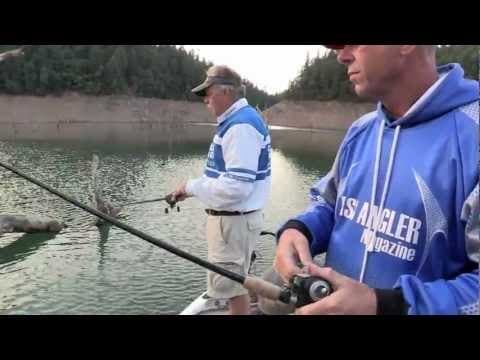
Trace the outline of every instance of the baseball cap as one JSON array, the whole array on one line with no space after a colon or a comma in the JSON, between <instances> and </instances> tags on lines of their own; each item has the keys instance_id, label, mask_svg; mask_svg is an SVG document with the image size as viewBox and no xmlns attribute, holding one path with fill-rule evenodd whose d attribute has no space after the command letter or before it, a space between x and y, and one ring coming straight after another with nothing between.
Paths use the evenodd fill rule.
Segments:
<instances>
[{"instance_id":1,"label":"baseball cap","mask_svg":"<svg viewBox=\"0 0 480 360\"><path fill-rule=\"evenodd\" d=\"M346 45L322 45L330 49L335 50L339 50L343 49Z\"/></svg>"},{"instance_id":2,"label":"baseball cap","mask_svg":"<svg viewBox=\"0 0 480 360\"><path fill-rule=\"evenodd\" d=\"M206 90L210 87L216 84L219 85L229 85L237 87L242 85L242 80L240 76L235 71L230 68L226 66L220 65L222 66L214 66L210 68L207 72L207 77L205 81L200 85L193 89L192 92L201 97L206 97Z\"/></svg>"}]
</instances>

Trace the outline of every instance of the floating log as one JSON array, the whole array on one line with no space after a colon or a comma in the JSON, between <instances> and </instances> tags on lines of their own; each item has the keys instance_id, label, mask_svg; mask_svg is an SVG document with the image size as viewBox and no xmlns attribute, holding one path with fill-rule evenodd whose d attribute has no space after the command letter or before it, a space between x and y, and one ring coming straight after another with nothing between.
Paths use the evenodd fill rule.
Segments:
<instances>
[{"instance_id":1,"label":"floating log","mask_svg":"<svg viewBox=\"0 0 480 360\"><path fill-rule=\"evenodd\" d=\"M37 233L58 233L66 226L58 221L50 218L32 215L0 215L0 233L30 233L28 234Z\"/></svg>"}]
</instances>

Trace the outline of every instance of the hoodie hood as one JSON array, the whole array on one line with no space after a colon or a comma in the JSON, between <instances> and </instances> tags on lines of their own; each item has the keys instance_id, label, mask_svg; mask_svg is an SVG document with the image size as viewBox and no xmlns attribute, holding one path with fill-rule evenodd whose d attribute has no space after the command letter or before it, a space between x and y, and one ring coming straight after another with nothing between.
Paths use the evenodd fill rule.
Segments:
<instances>
[{"instance_id":1,"label":"hoodie hood","mask_svg":"<svg viewBox=\"0 0 480 360\"><path fill-rule=\"evenodd\" d=\"M450 64L438 67L438 71L440 78L438 82L423 96L414 104L404 117L400 118L393 122L386 121L386 126L391 127L409 127L435 119L455 109L479 100L479 83L472 80L465 79L464 75L464 71L459 64ZM384 110L383 104L378 104L378 113L385 119L389 119Z\"/></svg>"}]
</instances>

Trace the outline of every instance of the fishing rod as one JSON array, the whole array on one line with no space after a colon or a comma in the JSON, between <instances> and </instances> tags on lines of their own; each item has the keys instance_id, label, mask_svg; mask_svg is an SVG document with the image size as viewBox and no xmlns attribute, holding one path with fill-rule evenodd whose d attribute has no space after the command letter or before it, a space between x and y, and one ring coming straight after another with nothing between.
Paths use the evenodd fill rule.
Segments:
<instances>
[{"instance_id":1,"label":"fishing rod","mask_svg":"<svg viewBox=\"0 0 480 360\"><path fill-rule=\"evenodd\" d=\"M177 206L177 202L174 199L173 194L168 195L168 196L156 199L148 200L141 201L128 203L121 205L121 207L127 207L136 205L152 203L166 201L172 211L176 206L177 208L177 212L180 212L181 210L179 206ZM170 209L169 211L168 206L165 210L165 214L169 214Z\"/></svg>"},{"instance_id":2,"label":"fishing rod","mask_svg":"<svg viewBox=\"0 0 480 360\"><path fill-rule=\"evenodd\" d=\"M176 205L177 204L173 199L173 195L171 194L164 197L158 199L146 200L138 201L125 204L121 205L121 207L124 207L136 205L148 204L156 202L159 202L166 201L172 210ZM259 236L271 236L275 237L278 235L274 233L267 231L262 231ZM183 210L199 210L202 208L183 208ZM168 208L164 210L168 215ZM177 207L177 211L180 212L180 207Z\"/></svg>"},{"instance_id":3,"label":"fishing rod","mask_svg":"<svg viewBox=\"0 0 480 360\"><path fill-rule=\"evenodd\" d=\"M246 289L255 293L259 296L275 301L279 301L285 304L293 305L296 307L301 307L319 300L331 294L332 288L326 281L320 278L302 274L295 276L292 280L290 287L281 287L254 276L244 276L233 272L215 265L175 247L168 243L143 232L119 221L93 208L88 206L65 194L4 163L0 161L0 166L26 180L61 198L67 202L91 214L96 216L125 231L169 252L240 284Z\"/></svg>"},{"instance_id":4,"label":"fishing rod","mask_svg":"<svg viewBox=\"0 0 480 360\"><path fill-rule=\"evenodd\" d=\"M170 194L169 196L164 197L156 199L146 200L134 202L123 204L122 207L132 206L135 205L146 204L150 203L167 201L168 203L171 198ZM172 205L170 202L169 205Z\"/></svg>"},{"instance_id":5,"label":"fishing rod","mask_svg":"<svg viewBox=\"0 0 480 360\"><path fill-rule=\"evenodd\" d=\"M147 200L135 202L127 203L120 206L123 207L131 206L135 205L146 204L150 203L166 201L172 209L176 206L176 204L172 199L172 195L168 195L168 196L157 199ZM272 232L266 231L262 231L259 236L269 236L276 237L276 234ZM183 210L200 210L200 208L183 208ZM176 211L180 212L180 208L178 206Z\"/></svg>"},{"instance_id":6,"label":"fishing rod","mask_svg":"<svg viewBox=\"0 0 480 360\"><path fill-rule=\"evenodd\" d=\"M150 203L166 201L172 209L176 206L176 204L172 199L172 195L168 195L168 196L162 198L149 200L140 201L136 202L128 203L121 205L121 207L133 206L134 205L146 204ZM259 236L269 236L276 237L276 234L272 232L266 231L262 231ZM199 210L202 208L183 208L183 210ZM180 207L177 207L177 211L180 212ZM167 207L166 212L168 215L168 209Z\"/></svg>"},{"instance_id":7,"label":"fishing rod","mask_svg":"<svg viewBox=\"0 0 480 360\"><path fill-rule=\"evenodd\" d=\"M166 201L173 209L176 205L176 204L172 199L172 195L168 195L168 196L156 199L149 200L145 200L141 201L128 203L121 205L121 207L124 207L136 205L145 204L157 202L161 202ZM269 236L276 237L276 234L272 232L266 231L262 231L259 236ZM198 210L201 208L186 208L188 209L183 208L183 210L188 210L195 209L193 210Z\"/></svg>"}]
</instances>

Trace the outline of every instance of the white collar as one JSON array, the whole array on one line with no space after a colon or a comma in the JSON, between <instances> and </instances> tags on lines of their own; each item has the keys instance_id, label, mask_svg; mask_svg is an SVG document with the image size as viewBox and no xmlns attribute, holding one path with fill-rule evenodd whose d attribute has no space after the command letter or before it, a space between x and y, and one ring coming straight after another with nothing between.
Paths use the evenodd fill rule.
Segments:
<instances>
[{"instance_id":1,"label":"white collar","mask_svg":"<svg viewBox=\"0 0 480 360\"><path fill-rule=\"evenodd\" d=\"M249 104L248 102L244 97L236 102L228 109L221 115L217 118L218 125L219 124L220 124L236 112L245 107L250 105Z\"/></svg>"}]
</instances>

